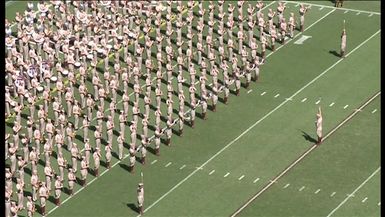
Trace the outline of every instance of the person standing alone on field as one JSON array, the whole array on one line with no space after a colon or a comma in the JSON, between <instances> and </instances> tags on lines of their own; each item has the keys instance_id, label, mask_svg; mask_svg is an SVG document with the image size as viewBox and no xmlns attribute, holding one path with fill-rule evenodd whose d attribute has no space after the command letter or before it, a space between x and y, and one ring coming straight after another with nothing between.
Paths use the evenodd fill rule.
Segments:
<instances>
[{"instance_id":1,"label":"person standing alone on field","mask_svg":"<svg viewBox=\"0 0 385 217\"><path fill-rule=\"evenodd\" d=\"M343 59L345 57L346 45L346 31L344 28L341 36L341 51L340 55Z\"/></svg>"},{"instance_id":2,"label":"person standing alone on field","mask_svg":"<svg viewBox=\"0 0 385 217\"><path fill-rule=\"evenodd\" d=\"M144 192L143 183L139 183L137 190L138 207L138 212L139 210L140 215L143 215L143 208L144 196Z\"/></svg>"},{"instance_id":3,"label":"person standing alone on field","mask_svg":"<svg viewBox=\"0 0 385 217\"><path fill-rule=\"evenodd\" d=\"M323 119L322 116L321 107L319 107L318 113L316 115L316 122L315 120L316 127L316 131L318 139L317 140L317 144L320 144L322 141L322 123Z\"/></svg>"}]
</instances>

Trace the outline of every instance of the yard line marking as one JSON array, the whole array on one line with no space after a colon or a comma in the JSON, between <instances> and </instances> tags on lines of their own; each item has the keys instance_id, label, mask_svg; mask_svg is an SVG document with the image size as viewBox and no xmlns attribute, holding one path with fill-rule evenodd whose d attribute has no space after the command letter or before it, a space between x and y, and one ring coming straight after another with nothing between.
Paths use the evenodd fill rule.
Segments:
<instances>
[{"instance_id":1,"label":"yard line marking","mask_svg":"<svg viewBox=\"0 0 385 217\"><path fill-rule=\"evenodd\" d=\"M325 7L320 7L319 10L323 10L324 8Z\"/></svg>"},{"instance_id":2,"label":"yard line marking","mask_svg":"<svg viewBox=\"0 0 385 217\"><path fill-rule=\"evenodd\" d=\"M356 15L359 15L360 13L361 12L357 12Z\"/></svg>"},{"instance_id":3,"label":"yard line marking","mask_svg":"<svg viewBox=\"0 0 385 217\"><path fill-rule=\"evenodd\" d=\"M225 146L205 162L200 166L202 167L210 162L216 157L233 144L240 138L248 132L254 127L273 113L288 102L287 99L280 104L272 110L265 115L243 132L237 137ZM154 202L143 211L145 212L150 209L160 201L172 192L192 176L199 171L196 169L187 176L179 182L173 187ZM340 59L335 63L323 72L292 95L291 97L295 96L305 89L307 87L313 83L326 73L332 68L344 59ZM284 171L278 178L284 174L293 166L306 155L317 146L315 145L310 149L302 156L295 162ZM380 30L368 39L362 43L359 47L361 46L377 34ZM265 187L263 191L257 194L255 198L257 197L271 185L272 183L266 187ZM327 16L326 15L315 22L317 23L322 19ZM241 209L242 209L251 202L247 202ZM348 55L354 52L357 48L351 51ZM265 6L266 7L270 5L276 1L272 1L269 5ZM327 15L336 10L335 9L330 12ZM232 216L236 215L239 211L232 215ZM310 25L307 29L312 26L314 25ZM253 197L251 201L255 199L253 199Z\"/></svg>"},{"instance_id":4,"label":"yard line marking","mask_svg":"<svg viewBox=\"0 0 385 217\"><path fill-rule=\"evenodd\" d=\"M320 103L321 100L319 100L315 103L316 105Z\"/></svg>"},{"instance_id":5,"label":"yard line marking","mask_svg":"<svg viewBox=\"0 0 385 217\"><path fill-rule=\"evenodd\" d=\"M286 188L291 184L287 183L283 188L285 189Z\"/></svg>"},{"instance_id":6,"label":"yard line marking","mask_svg":"<svg viewBox=\"0 0 385 217\"><path fill-rule=\"evenodd\" d=\"M334 105L336 103L332 102L329 106L330 107Z\"/></svg>"},{"instance_id":7,"label":"yard line marking","mask_svg":"<svg viewBox=\"0 0 385 217\"><path fill-rule=\"evenodd\" d=\"M375 171L362 183L350 194L352 194L356 193L360 188L374 176L381 168L381 166ZM350 197L346 197L340 204L327 215L327 217L329 217L347 201Z\"/></svg>"},{"instance_id":8,"label":"yard line marking","mask_svg":"<svg viewBox=\"0 0 385 217\"><path fill-rule=\"evenodd\" d=\"M278 94L273 97L276 98L281 94Z\"/></svg>"},{"instance_id":9,"label":"yard line marking","mask_svg":"<svg viewBox=\"0 0 385 217\"><path fill-rule=\"evenodd\" d=\"M210 175L212 175L215 171L216 170L212 170L209 174Z\"/></svg>"},{"instance_id":10,"label":"yard line marking","mask_svg":"<svg viewBox=\"0 0 385 217\"><path fill-rule=\"evenodd\" d=\"M351 53L352 53L359 48L368 41L375 36L381 31L381 29L379 30L370 37L363 42L358 46L346 55L347 58Z\"/></svg>"},{"instance_id":11,"label":"yard line marking","mask_svg":"<svg viewBox=\"0 0 385 217\"><path fill-rule=\"evenodd\" d=\"M167 167L171 165L173 163L171 162L168 163L164 166Z\"/></svg>"},{"instance_id":12,"label":"yard line marking","mask_svg":"<svg viewBox=\"0 0 385 217\"><path fill-rule=\"evenodd\" d=\"M371 13L368 17L374 16L373 15L373 13Z\"/></svg>"},{"instance_id":13,"label":"yard line marking","mask_svg":"<svg viewBox=\"0 0 385 217\"><path fill-rule=\"evenodd\" d=\"M314 192L316 194L318 194L319 193L321 189L319 189Z\"/></svg>"},{"instance_id":14,"label":"yard line marking","mask_svg":"<svg viewBox=\"0 0 385 217\"><path fill-rule=\"evenodd\" d=\"M299 190L300 191L302 191L305 187L306 186L302 186Z\"/></svg>"},{"instance_id":15,"label":"yard line marking","mask_svg":"<svg viewBox=\"0 0 385 217\"><path fill-rule=\"evenodd\" d=\"M377 110L378 109L374 109L371 113L375 113Z\"/></svg>"},{"instance_id":16,"label":"yard line marking","mask_svg":"<svg viewBox=\"0 0 385 217\"><path fill-rule=\"evenodd\" d=\"M365 201L369 198L365 197L362 201L362 203L367 202Z\"/></svg>"},{"instance_id":17,"label":"yard line marking","mask_svg":"<svg viewBox=\"0 0 385 217\"><path fill-rule=\"evenodd\" d=\"M254 180L253 183L255 183L261 178L258 178Z\"/></svg>"},{"instance_id":18,"label":"yard line marking","mask_svg":"<svg viewBox=\"0 0 385 217\"><path fill-rule=\"evenodd\" d=\"M226 177L231 173L228 172L223 176Z\"/></svg>"},{"instance_id":19,"label":"yard line marking","mask_svg":"<svg viewBox=\"0 0 385 217\"><path fill-rule=\"evenodd\" d=\"M349 12L347 9L344 13L345 14Z\"/></svg>"},{"instance_id":20,"label":"yard line marking","mask_svg":"<svg viewBox=\"0 0 385 217\"><path fill-rule=\"evenodd\" d=\"M336 193L337 192L333 192L330 196L331 197L333 197Z\"/></svg>"},{"instance_id":21,"label":"yard line marking","mask_svg":"<svg viewBox=\"0 0 385 217\"><path fill-rule=\"evenodd\" d=\"M345 105L344 108L345 109L350 105Z\"/></svg>"},{"instance_id":22,"label":"yard line marking","mask_svg":"<svg viewBox=\"0 0 385 217\"><path fill-rule=\"evenodd\" d=\"M185 166L186 168L186 165L185 165L184 165L178 169L182 170Z\"/></svg>"},{"instance_id":23,"label":"yard line marking","mask_svg":"<svg viewBox=\"0 0 385 217\"><path fill-rule=\"evenodd\" d=\"M333 9L335 9L345 11L351 11L365 13L372 13L377 15L381 15L381 13L372 11L368 11L352 9L348 8L335 8L334 6L320 5L321 4L307 3L308 2L304 3L304 5L308 5L322 7ZM291 1L283 1L285 2L295 4L302 3L297 1L293 1L289 0Z\"/></svg>"},{"instance_id":24,"label":"yard line marking","mask_svg":"<svg viewBox=\"0 0 385 217\"><path fill-rule=\"evenodd\" d=\"M262 94L261 92L261 96L265 95L266 93L267 92L263 92Z\"/></svg>"},{"instance_id":25,"label":"yard line marking","mask_svg":"<svg viewBox=\"0 0 385 217\"><path fill-rule=\"evenodd\" d=\"M237 179L239 180L243 179L245 175L242 175L242 176Z\"/></svg>"},{"instance_id":26,"label":"yard line marking","mask_svg":"<svg viewBox=\"0 0 385 217\"><path fill-rule=\"evenodd\" d=\"M306 98L305 98L300 101L303 102L304 102L308 99Z\"/></svg>"},{"instance_id":27,"label":"yard line marking","mask_svg":"<svg viewBox=\"0 0 385 217\"><path fill-rule=\"evenodd\" d=\"M155 160L150 163L153 164L157 162L157 160Z\"/></svg>"},{"instance_id":28,"label":"yard line marking","mask_svg":"<svg viewBox=\"0 0 385 217\"><path fill-rule=\"evenodd\" d=\"M247 94L253 91L252 89L248 91L247 90Z\"/></svg>"},{"instance_id":29,"label":"yard line marking","mask_svg":"<svg viewBox=\"0 0 385 217\"><path fill-rule=\"evenodd\" d=\"M288 97L290 98L285 98L286 101L292 101L293 100L292 97Z\"/></svg>"}]
</instances>

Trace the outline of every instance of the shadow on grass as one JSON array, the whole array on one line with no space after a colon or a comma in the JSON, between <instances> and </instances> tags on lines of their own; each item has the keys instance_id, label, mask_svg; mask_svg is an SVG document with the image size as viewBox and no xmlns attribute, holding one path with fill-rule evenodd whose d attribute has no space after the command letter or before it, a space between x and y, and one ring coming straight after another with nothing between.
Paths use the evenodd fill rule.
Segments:
<instances>
[{"instance_id":1,"label":"shadow on grass","mask_svg":"<svg viewBox=\"0 0 385 217\"><path fill-rule=\"evenodd\" d=\"M126 203L127 207L132 208L130 209L137 213L139 213L138 206L137 208L136 204L132 203L127 203L127 205Z\"/></svg>"},{"instance_id":2,"label":"shadow on grass","mask_svg":"<svg viewBox=\"0 0 385 217\"><path fill-rule=\"evenodd\" d=\"M330 54L332 54L337 57L340 57L340 55L337 51L333 50L334 51L329 51Z\"/></svg>"},{"instance_id":3,"label":"shadow on grass","mask_svg":"<svg viewBox=\"0 0 385 217\"><path fill-rule=\"evenodd\" d=\"M300 131L304 134L301 136L303 136L305 140L309 141L310 142L315 143L318 141L316 139L310 136L310 135L303 131Z\"/></svg>"}]
</instances>

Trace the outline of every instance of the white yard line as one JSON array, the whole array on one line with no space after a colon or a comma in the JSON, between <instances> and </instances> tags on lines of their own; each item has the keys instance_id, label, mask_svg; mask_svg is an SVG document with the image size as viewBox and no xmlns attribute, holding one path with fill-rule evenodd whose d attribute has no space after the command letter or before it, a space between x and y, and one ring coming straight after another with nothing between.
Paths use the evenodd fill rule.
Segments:
<instances>
[{"instance_id":1,"label":"white yard line","mask_svg":"<svg viewBox=\"0 0 385 217\"><path fill-rule=\"evenodd\" d=\"M255 182L259 181L260 178L258 178L254 180L253 183L257 183Z\"/></svg>"},{"instance_id":2,"label":"white yard line","mask_svg":"<svg viewBox=\"0 0 385 217\"><path fill-rule=\"evenodd\" d=\"M382 168L380 167L375 171L362 183L350 194L353 195L355 193L367 182ZM326 216L329 217L336 211L345 203L348 202L346 201L350 198L349 196L347 197L334 209Z\"/></svg>"},{"instance_id":3,"label":"white yard line","mask_svg":"<svg viewBox=\"0 0 385 217\"><path fill-rule=\"evenodd\" d=\"M216 170L212 170L209 174L210 175L212 175L215 171Z\"/></svg>"},{"instance_id":4,"label":"white yard line","mask_svg":"<svg viewBox=\"0 0 385 217\"><path fill-rule=\"evenodd\" d=\"M226 177L231 173L228 172L223 176Z\"/></svg>"},{"instance_id":5,"label":"white yard line","mask_svg":"<svg viewBox=\"0 0 385 217\"><path fill-rule=\"evenodd\" d=\"M323 5L310 3L305 2L303 3L304 5L319 6L317 7L331 8L339 10L347 11L351 11L365 13L372 13L377 15L381 15L382 14L378 12L368 11L360 10L345 8L336 8L332 6ZM284 2L296 4L301 3L303 2L293 1L284 1Z\"/></svg>"},{"instance_id":6,"label":"white yard line","mask_svg":"<svg viewBox=\"0 0 385 217\"><path fill-rule=\"evenodd\" d=\"M280 104L260 119L244 131L237 137L225 146L205 162L201 165L201 167L205 166L207 164L233 144L240 138L261 122L268 117L277 110L288 102L288 100L285 100ZM150 209L158 203L182 184L197 172L200 170L196 169L192 172L173 187L154 202L143 211L145 212ZM307 87L313 83L326 73L335 66L343 60L344 59L340 59L330 67L323 72L308 83L292 95L290 98L292 98L301 92ZM366 40L357 47L351 51L348 55L352 53L357 50L358 47L360 47L370 39L380 32L380 30L374 34L368 39ZM282 175L288 171L291 167L295 165L298 161L296 161L290 166L286 169ZM312 150L317 146L313 146L306 154L305 152L305 156ZM244 206L245 207L247 206L247 202ZM323 19L325 17L323 17L319 19ZM299 158L299 160L301 159L303 158ZM259 196L259 194L256 195ZM278 178L280 177L279 175Z\"/></svg>"},{"instance_id":7,"label":"white yard line","mask_svg":"<svg viewBox=\"0 0 385 217\"><path fill-rule=\"evenodd\" d=\"M240 180L244 178L245 176L246 175L243 175L237 179Z\"/></svg>"},{"instance_id":8,"label":"white yard line","mask_svg":"<svg viewBox=\"0 0 385 217\"><path fill-rule=\"evenodd\" d=\"M336 103L332 102L329 106L330 107L334 105Z\"/></svg>"}]
</instances>

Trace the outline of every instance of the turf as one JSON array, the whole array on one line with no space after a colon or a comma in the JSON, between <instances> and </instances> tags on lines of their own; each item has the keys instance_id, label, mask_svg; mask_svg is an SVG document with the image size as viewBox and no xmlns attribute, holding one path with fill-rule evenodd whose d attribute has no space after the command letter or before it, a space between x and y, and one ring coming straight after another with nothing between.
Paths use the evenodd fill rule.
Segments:
<instances>
[{"instance_id":1,"label":"turf","mask_svg":"<svg viewBox=\"0 0 385 217\"><path fill-rule=\"evenodd\" d=\"M301 35L313 36L301 45L292 44L302 36L300 35L267 58L267 63L261 67L261 80L247 89L242 88L240 97L230 96L229 105L219 104L216 113L208 112L208 120L204 121L198 118L195 129L185 127L184 137L173 136L171 147L161 146L161 157L149 154L146 166L136 165L136 174L127 173L128 158L119 163L115 156L112 162L115 166L83 189L76 185L75 191L81 189L79 193L67 200L68 195L62 193L62 199L67 201L49 215L56 216L136 216L136 186L140 179L140 171L144 172L145 186L145 216L229 216L246 201L313 144L316 137L314 127L315 113L318 107L315 102L320 100L324 116L324 132L328 132L345 118L368 98L380 89L379 78L380 57L379 52L379 33L342 61L335 54L339 49L342 20L345 19L348 37L347 52L351 51L377 32L380 24L380 17L337 10L325 17L333 9L325 8L321 10L314 6L306 16L306 27L316 23ZM380 109L377 101L372 103L343 127L328 139L325 144L315 151L250 205L241 216L287 216L285 210L297 216L313 216L326 215L376 169L378 164L379 142L378 120L379 112L372 114L373 109ZM362 198L368 196L366 204L355 198L351 199L335 213L337 217L354 213L358 216L378 215L379 209L376 198L379 187L378 176L374 176L358 193L362 192ZM378 11L379 2L367 4L346 2L346 7L364 10ZM7 17L22 7L18 2L7 7ZM357 153L339 158L347 147L355 147L349 151ZM356 130L362 124L366 124L368 135ZM298 8L290 2L287 10L298 13ZM82 149L81 137L83 132L79 129L77 141ZM332 190L338 192L331 200L327 200ZM53 202L47 204L47 211L54 209ZM303 185L309 186L302 193L297 190ZM361 133L353 141L347 140L356 133ZM341 179L340 173L347 170L349 167L348 173ZM331 2L317 2L312 3L330 5ZM282 189L286 183L292 183L287 189ZM338 180L338 186L328 179ZM89 174L88 181L94 180L93 176ZM322 190L317 194L312 193L319 188ZM304 203L309 203L306 209L302 209ZM341 143L341 146L333 146L333 143ZM369 153L368 144L373 145ZM276 2L268 7L275 8ZM102 163L102 173L106 170ZM166 107L162 105L163 115ZM336 170L327 170L334 166ZM294 94L293 99L286 100ZM301 90L307 83L309 86ZM120 103L118 109L122 108Z\"/></svg>"}]
</instances>

